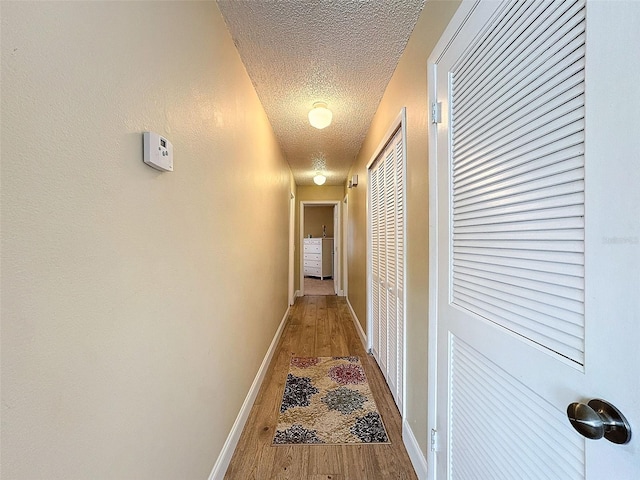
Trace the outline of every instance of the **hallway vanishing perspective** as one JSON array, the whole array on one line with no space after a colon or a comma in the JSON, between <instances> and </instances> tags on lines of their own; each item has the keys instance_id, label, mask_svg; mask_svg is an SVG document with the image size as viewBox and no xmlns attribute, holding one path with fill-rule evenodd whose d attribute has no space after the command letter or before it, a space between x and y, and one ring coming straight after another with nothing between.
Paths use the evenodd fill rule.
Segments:
<instances>
[{"instance_id":1,"label":"hallway vanishing perspective","mask_svg":"<svg viewBox=\"0 0 640 480\"><path fill-rule=\"evenodd\" d=\"M285 328L276 351L225 476L225 480L264 480L268 479L317 480L323 479L342 480L413 479L417 478L403 444L401 436L402 425L400 416L388 387L374 359L366 353L357 334L352 317L344 297L328 296L307 296L297 298L290 311ZM391 440L391 444L379 445L307 445L273 446L272 442L291 355L300 356L342 356L355 355L361 358L374 396Z\"/></svg>"}]
</instances>

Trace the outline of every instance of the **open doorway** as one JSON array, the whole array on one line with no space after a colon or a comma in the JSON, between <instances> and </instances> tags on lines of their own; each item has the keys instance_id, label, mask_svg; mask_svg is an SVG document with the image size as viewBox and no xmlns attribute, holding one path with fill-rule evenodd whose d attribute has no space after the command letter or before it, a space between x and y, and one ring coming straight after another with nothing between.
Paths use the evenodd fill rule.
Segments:
<instances>
[{"instance_id":1,"label":"open doorway","mask_svg":"<svg viewBox=\"0 0 640 480\"><path fill-rule=\"evenodd\" d=\"M339 254L340 248L340 201L300 201L300 295L336 295L340 293L340 273L341 259Z\"/></svg>"}]
</instances>

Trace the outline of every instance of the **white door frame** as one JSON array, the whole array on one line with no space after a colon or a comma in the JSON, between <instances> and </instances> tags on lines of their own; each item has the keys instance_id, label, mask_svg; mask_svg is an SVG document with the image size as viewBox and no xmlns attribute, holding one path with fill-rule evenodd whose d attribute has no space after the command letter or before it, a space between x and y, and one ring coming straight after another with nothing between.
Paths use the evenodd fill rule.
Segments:
<instances>
[{"instance_id":1,"label":"white door frame","mask_svg":"<svg viewBox=\"0 0 640 480\"><path fill-rule=\"evenodd\" d=\"M295 195L290 192L290 201L289 236L289 260L288 283L288 299L289 305L293 305L295 300L295 284L294 279L295 265Z\"/></svg>"},{"instance_id":2,"label":"white door frame","mask_svg":"<svg viewBox=\"0 0 640 480\"><path fill-rule=\"evenodd\" d=\"M437 240L438 236L437 219L438 206L437 197L437 150L436 146L437 136L437 129L430 126L428 135L429 141L428 170L429 194L428 205L429 242L428 267L429 277L428 281L429 289L428 334L427 409L427 426L428 432L434 432L437 424L437 411L436 407L437 393L437 322L438 308L437 301L439 288L437 264L438 256L438 247ZM428 105L432 105L436 100L435 66L429 58L428 79ZM435 436L431 440L431 448L427 450L428 479L436 480L435 459ZM464 8L467 4L463 4L458 8Z\"/></svg>"},{"instance_id":3,"label":"white door frame","mask_svg":"<svg viewBox=\"0 0 640 480\"><path fill-rule=\"evenodd\" d=\"M428 257L429 267L429 293L428 330L427 413L428 434L432 438L426 438L430 447L427 452L428 479L435 480L437 476L435 466L437 443L437 437L433 434L436 432L437 416L436 402L438 394L437 389L437 370L438 344L437 340L438 322L438 293L439 289L437 264L439 251L437 242L438 234L437 216L438 208L438 196L437 181L438 177L437 158L437 127L430 121L428 131L428 141L429 145L428 160L428 171L429 193L428 205L429 233L429 253ZM428 90L427 94L428 106L434 105L437 101L436 80L436 63L438 59L431 56L428 60L427 77ZM478 3L462 2L457 13L464 18L468 17L476 7ZM441 35L440 42L444 38L451 38L451 31L459 26L450 24Z\"/></svg>"},{"instance_id":4,"label":"white door frame","mask_svg":"<svg viewBox=\"0 0 640 480\"><path fill-rule=\"evenodd\" d=\"M339 295L347 297L348 295L348 195L345 195L342 205L342 224L341 235L342 254L341 287Z\"/></svg>"},{"instance_id":5,"label":"white door frame","mask_svg":"<svg viewBox=\"0 0 640 480\"><path fill-rule=\"evenodd\" d=\"M312 201L300 200L299 234L299 244L300 246L298 256L299 260L300 296L304 296L304 262L302 257L304 238L304 214L305 206L330 206L334 207L334 224L341 230L341 218L339 205L342 201L320 200ZM334 256L334 269L333 273L334 283L334 288L338 288L335 280L340 274L341 258L340 254L341 248L339 244L341 236L340 231L334 231L333 240L334 238L334 252L338 251Z\"/></svg>"}]
</instances>

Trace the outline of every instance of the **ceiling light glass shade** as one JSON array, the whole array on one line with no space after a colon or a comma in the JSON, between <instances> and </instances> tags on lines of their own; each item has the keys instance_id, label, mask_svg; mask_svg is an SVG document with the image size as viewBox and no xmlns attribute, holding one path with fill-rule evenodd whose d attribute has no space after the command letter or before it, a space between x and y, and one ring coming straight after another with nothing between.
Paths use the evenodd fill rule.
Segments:
<instances>
[{"instance_id":1,"label":"ceiling light glass shade","mask_svg":"<svg viewBox=\"0 0 640 480\"><path fill-rule=\"evenodd\" d=\"M322 185L326 182L326 178L325 176L321 174L317 174L313 179L314 183L318 185Z\"/></svg>"},{"instance_id":2,"label":"ceiling light glass shade","mask_svg":"<svg viewBox=\"0 0 640 480\"><path fill-rule=\"evenodd\" d=\"M332 120L332 112L327 108L327 104L323 102L315 102L312 109L308 115L309 121L312 126L318 129L323 129L330 125Z\"/></svg>"}]
</instances>

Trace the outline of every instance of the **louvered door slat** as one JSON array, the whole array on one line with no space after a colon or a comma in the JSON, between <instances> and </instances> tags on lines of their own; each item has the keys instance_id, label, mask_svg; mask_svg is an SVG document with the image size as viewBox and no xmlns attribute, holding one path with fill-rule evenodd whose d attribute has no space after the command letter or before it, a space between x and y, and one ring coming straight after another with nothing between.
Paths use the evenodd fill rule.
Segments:
<instances>
[{"instance_id":1,"label":"louvered door slat","mask_svg":"<svg viewBox=\"0 0 640 480\"><path fill-rule=\"evenodd\" d=\"M521 2L510 5L505 12L503 17L494 25L492 29L484 34L484 38L476 44L475 50L461 61L457 69L460 76L460 98L466 98L476 85L485 85L487 78L495 78L500 75L504 75L503 71L497 69L500 59L505 55L505 50L522 32L522 27L529 15L537 19L544 18L540 15L543 5L533 3Z\"/></svg>"},{"instance_id":2,"label":"louvered door slat","mask_svg":"<svg viewBox=\"0 0 640 480\"><path fill-rule=\"evenodd\" d=\"M505 137L498 133L495 142L486 142L460 154L454 151L454 155L460 159L460 168L468 163L470 168L474 168L489 156L503 155L506 151L510 151L516 146L529 143L540 142L546 143L549 139L548 135L554 131L562 134L559 140L578 131L584 130L584 107L571 110L567 115L554 118L553 112L541 119L537 119L517 132L510 132ZM458 165L454 165L454 170L457 174Z\"/></svg>"},{"instance_id":3,"label":"louvered door slat","mask_svg":"<svg viewBox=\"0 0 640 480\"><path fill-rule=\"evenodd\" d=\"M458 166L456 172L456 182L464 185L464 180L478 178L478 175L493 174L492 170L501 171L506 171L513 167L535 160L543 160L549 156L559 153L566 158L570 158L575 146L584 149L584 136L582 131L575 132L567 131L560 132L553 132L545 137L542 142L533 142L517 146L512 151L507 150L499 151L496 155L480 159L464 167Z\"/></svg>"},{"instance_id":4,"label":"louvered door slat","mask_svg":"<svg viewBox=\"0 0 640 480\"><path fill-rule=\"evenodd\" d=\"M565 275L580 277L584 275L584 266L581 264L572 264L549 262L546 258L543 260L533 260L517 258L506 256L495 256L485 255L479 252L475 252L472 254L457 252L454 255L454 263L465 261L472 261L480 266L481 264L506 266L526 270L537 271L549 273L567 274Z\"/></svg>"},{"instance_id":5,"label":"louvered door slat","mask_svg":"<svg viewBox=\"0 0 640 480\"><path fill-rule=\"evenodd\" d=\"M539 158L531 159L523 164L521 159L510 159L499 165L484 165L484 169L473 176L468 175L455 182L456 195L463 199L466 192L475 191L481 188L515 177L526 178L521 176L529 173L539 178L545 176L547 171L555 174L580 168L583 163L582 155L584 154L579 145L574 145L567 148L547 154ZM552 170L543 170L549 168Z\"/></svg>"},{"instance_id":6,"label":"louvered door slat","mask_svg":"<svg viewBox=\"0 0 640 480\"><path fill-rule=\"evenodd\" d=\"M454 260L453 265L462 272L464 268L473 269L486 272L488 274L493 272L500 275L513 277L514 280L521 278L522 279L532 280L560 287L570 287L576 289L580 289L582 285L582 278L549 272L544 272L493 264L481 264L478 262L471 262L467 260Z\"/></svg>"},{"instance_id":7,"label":"louvered door slat","mask_svg":"<svg viewBox=\"0 0 640 480\"><path fill-rule=\"evenodd\" d=\"M454 218L459 222L460 226L474 226L495 224L502 223L511 223L524 220L531 221L539 219L550 218L558 219L584 215L584 206L579 204L573 205L562 205L556 208L541 208L537 210L532 210L531 206L528 202L527 204L513 206L514 213L510 214L506 214L499 212L491 212L495 214L484 215L487 212L483 212L483 217L475 218L468 214L463 217L463 215L454 215ZM563 200L561 197L558 201Z\"/></svg>"},{"instance_id":8,"label":"louvered door slat","mask_svg":"<svg viewBox=\"0 0 640 480\"><path fill-rule=\"evenodd\" d=\"M485 295L474 293L461 287L458 295L459 305L468 308L473 305L477 308L476 313L483 317L491 317L497 323L511 331L518 333L537 344L545 347L567 358L577 361L583 361L582 349L584 332L582 328L577 336L566 334L558 329L551 328L545 324L523 316L512 308L513 304L505 304Z\"/></svg>"},{"instance_id":9,"label":"louvered door slat","mask_svg":"<svg viewBox=\"0 0 640 480\"><path fill-rule=\"evenodd\" d=\"M481 249L486 248L498 248L502 249L506 252L511 251L530 251L535 252L541 255L546 255L549 251L551 255L559 253L572 253L578 256L582 262L583 256L582 254L584 245L581 239L576 241L568 241L564 239L557 241L552 241L546 238L544 242L531 241L518 239L509 239L505 240L481 238L471 238L467 239L459 239L456 243L456 247Z\"/></svg>"},{"instance_id":10,"label":"louvered door slat","mask_svg":"<svg viewBox=\"0 0 640 480\"><path fill-rule=\"evenodd\" d=\"M486 278L489 281L494 281L508 285L513 285L524 288L533 290L533 292L549 293L552 292L555 297L573 300L580 302L584 302L584 294L582 289L573 287L570 285L552 285L551 283L529 278L529 276L514 276L512 272L503 272L498 269L479 269L470 264L466 265L458 265L456 275L468 275L476 277L481 281Z\"/></svg>"},{"instance_id":11,"label":"louvered door slat","mask_svg":"<svg viewBox=\"0 0 640 480\"><path fill-rule=\"evenodd\" d=\"M466 273L461 273L454 277L457 281L472 283L493 290L498 296L509 295L515 298L524 305L528 304L532 305L537 304L541 311L549 315L556 316L571 324L580 325L582 321L581 317L584 313L584 306L582 301L559 297L553 293L542 292L520 287L516 285L495 281L477 274L472 275L470 270ZM561 329L566 327L559 326ZM572 328L568 326L565 328Z\"/></svg>"},{"instance_id":12,"label":"louvered door slat","mask_svg":"<svg viewBox=\"0 0 640 480\"><path fill-rule=\"evenodd\" d=\"M385 183L386 217L385 221L386 249L387 279L386 286L388 303L387 322L387 343L388 349L387 372L386 377L392 392L396 392L397 372L397 300L396 293L397 271L396 219L396 198L395 167L395 149L392 141L387 150L385 164Z\"/></svg>"},{"instance_id":13,"label":"louvered door slat","mask_svg":"<svg viewBox=\"0 0 640 480\"><path fill-rule=\"evenodd\" d=\"M532 301L525 298L516 296L509 292L495 289L463 279L455 278L455 282L460 291L507 311L515 313L529 326L534 325L538 322L544 326L544 331L549 332L556 330L565 334L578 338L582 335L583 329L581 325L574 322L567 321L568 317L578 321L582 314L577 314L557 308L552 308L539 302ZM575 343L574 347L580 345Z\"/></svg>"},{"instance_id":14,"label":"louvered door slat","mask_svg":"<svg viewBox=\"0 0 640 480\"><path fill-rule=\"evenodd\" d=\"M475 197L468 200L461 200L456 203L455 214L475 212L479 215L493 211L492 209L501 207L522 206L527 203L534 208L539 208L540 202L555 201L557 206L561 206L557 202L574 202L576 195L584 196L584 180L570 180L573 174L567 175L557 176L542 180L533 185L528 184L529 190L519 193L522 189L511 188L502 191L500 196L488 194L483 198Z\"/></svg>"},{"instance_id":15,"label":"louvered door slat","mask_svg":"<svg viewBox=\"0 0 640 480\"><path fill-rule=\"evenodd\" d=\"M492 105L482 104L478 105L479 109L486 108L481 113L487 121L487 125L474 131L459 131L461 147L485 134L488 128L493 125L507 125L514 121L519 120L536 108L543 108L556 99L559 93L566 93L570 96L578 96L581 90L579 86L580 82L584 80L583 62L584 48L571 52L567 57L574 62L567 67L560 61L540 80L529 84L525 90L517 95L509 96L496 99L496 103ZM537 96L531 96L535 92Z\"/></svg>"},{"instance_id":16,"label":"louvered door slat","mask_svg":"<svg viewBox=\"0 0 640 480\"><path fill-rule=\"evenodd\" d=\"M374 338L379 338L379 332L380 328L379 321L379 316L380 302L378 285L380 280L379 261L379 236L378 232L379 228L378 175L378 170L371 171L371 179L370 183L371 187L371 240L372 284L373 288L371 289L372 301L372 320L373 334ZM377 342L374 342L372 346L375 356L380 351Z\"/></svg>"},{"instance_id":17,"label":"louvered door slat","mask_svg":"<svg viewBox=\"0 0 640 480\"><path fill-rule=\"evenodd\" d=\"M404 388L404 282L405 260L404 253L405 249L404 232L405 225L404 210L405 205L404 194L405 190L404 173L404 155L402 133L400 130L396 135L395 140L395 149L396 191L396 199L397 203L396 214L397 261L397 354L396 356L397 360L396 402L401 412L403 411L402 397L401 393Z\"/></svg>"},{"instance_id":18,"label":"louvered door slat","mask_svg":"<svg viewBox=\"0 0 640 480\"><path fill-rule=\"evenodd\" d=\"M484 118L484 124L491 127L484 135L471 139L467 142L458 144L456 152L462 158L469 152L484 151L491 146L509 144L515 138L519 138L530 132L539 125L548 123L557 120L559 116L571 120L571 117L564 116L573 112L573 119L581 119L584 115L584 97L578 92L579 88L569 88L559 92L549 92L555 96L547 100L547 102L538 106L532 105L528 110L520 109L517 114L505 120L489 124ZM573 84L583 82L585 78L581 75L571 80ZM568 99L563 98L564 93L568 96L578 95Z\"/></svg>"},{"instance_id":19,"label":"louvered door slat","mask_svg":"<svg viewBox=\"0 0 640 480\"><path fill-rule=\"evenodd\" d=\"M542 230L582 229L584 226L584 220L582 216L563 218L556 218L526 221L523 214L517 221L506 221L494 224L460 225L456 232L460 234L489 233L500 232L521 232L533 231L538 232Z\"/></svg>"},{"instance_id":20,"label":"louvered door slat","mask_svg":"<svg viewBox=\"0 0 640 480\"><path fill-rule=\"evenodd\" d=\"M488 255L494 257L503 257L516 259L520 259L552 261L556 263L571 265L571 264L582 265L582 255L578 253L562 251L522 249L498 248L492 247L470 246L459 246L456 250L457 254L484 255Z\"/></svg>"},{"instance_id":21,"label":"louvered door slat","mask_svg":"<svg viewBox=\"0 0 640 480\"><path fill-rule=\"evenodd\" d=\"M584 337L584 64L585 47L584 6L582 1L571 0L564 2L514 2L508 6L500 21L483 33L482 39L454 67L451 77L452 167L452 194L453 254L451 258L453 302L577 363L583 363Z\"/></svg>"},{"instance_id":22,"label":"louvered door slat","mask_svg":"<svg viewBox=\"0 0 640 480\"><path fill-rule=\"evenodd\" d=\"M459 120L465 122L475 121L480 116L484 116L492 121L503 114L505 110L524 99L532 100L545 94L547 90L566 77L566 75L579 73L582 69L581 63L584 56L584 38L580 25L563 25L572 29L559 31L557 36L549 38L544 46L545 50L543 54L524 57L522 63L508 63L502 66L502 71L481 97L470 97L467 102L462 102ZM462 135L477 132L469 129L468 125L460 131ZM562 42L561 35L566 37L570 40L569 44ZM533 78L529 76L534 70L537 76ZM481 86L476 86L476 92ZM523 105L529 105L527 100ZM518 89L513 91L514 86ZM565 69L570 70L565 73Z\"/></svg>"},{"instance_id":23,"label":"louvered door slat","mask_svg":"<svg viewBox=\"0 0 640 480\"><path fill-rule=\"evenodd\" d=\"M378 287L380 292L380 332L378 340L379 348L379 361L381 368L386 377L388 366L388 298L386 285L388 273L387 252L386 218L387 210L385 190L386 186L385 173L387 158L387 151L385 151L379 166L379 181L378 198L380 211L379 226L380 256L380 279Z\"/></svg>"}]
</instances>

